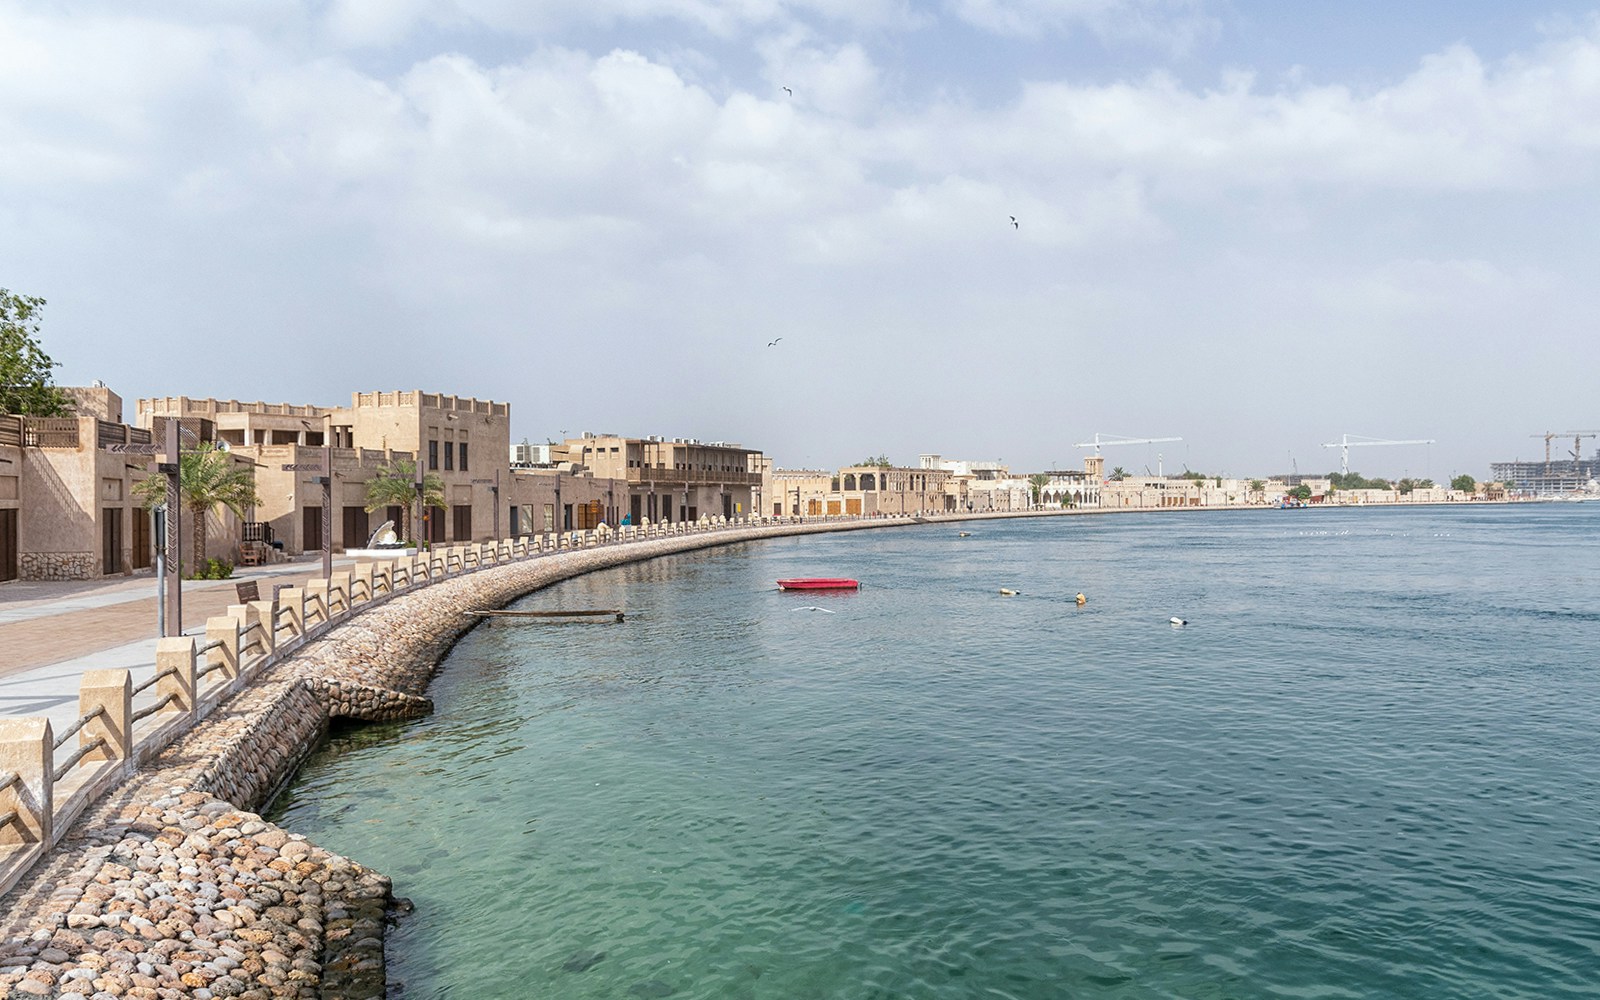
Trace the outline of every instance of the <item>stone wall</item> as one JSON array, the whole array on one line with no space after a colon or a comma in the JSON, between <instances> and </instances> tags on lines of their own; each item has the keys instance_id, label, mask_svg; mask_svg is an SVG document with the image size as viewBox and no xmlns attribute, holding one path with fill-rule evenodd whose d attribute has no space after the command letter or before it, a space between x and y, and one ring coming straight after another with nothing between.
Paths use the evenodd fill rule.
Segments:
<instances>
[{"instance_id":1,"label":"stone wall","mask_svg":"<svg viewBox=\"0 0 1600 1000\"><path fill-rule=\"evenodd\" d=\"M26 580L65 581L94 579L101 576L99 558L92 552L23 552L18 557L19 578Z\"/></svg>"}]
</instances>

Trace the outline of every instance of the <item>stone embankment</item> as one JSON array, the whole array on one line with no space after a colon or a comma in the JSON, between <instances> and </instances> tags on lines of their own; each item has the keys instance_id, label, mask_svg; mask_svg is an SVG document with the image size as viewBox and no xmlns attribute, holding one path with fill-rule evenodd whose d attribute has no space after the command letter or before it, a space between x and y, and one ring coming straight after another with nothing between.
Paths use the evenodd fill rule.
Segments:
<instances>
[{"instance_id":1,"label":"stone embankment","mask_svg":"<svg viewBox=\"0 0 1600 1000\"><path fill-rule=\"evenodd\" d=\"M395 903L388 878L265 821L257 813L316 747L332 718L386 720L428 712L426 689L443 654L478 620L465 612L501 606L523 594L595 569L687 550L777 535L878 527L885 521L747 528L572 551L488 568L402 595L361 614L309 645L230 700L84 814L52 853L6 897L0 925L0 997L75 997L171 1000L178 998L381 998L385 993L382 933Z\"/></svg>"}]
</instances>

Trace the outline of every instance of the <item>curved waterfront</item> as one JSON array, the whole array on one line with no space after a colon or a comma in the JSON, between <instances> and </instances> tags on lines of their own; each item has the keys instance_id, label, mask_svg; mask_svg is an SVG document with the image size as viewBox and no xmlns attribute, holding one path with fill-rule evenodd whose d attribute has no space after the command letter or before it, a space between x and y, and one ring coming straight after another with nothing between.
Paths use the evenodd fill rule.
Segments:
<instances>
[{"instance_id":1,"label":"curved waterfront","mask_svg":"<svg viewBox=\"0 0 1600 1000\"><path fill-rule=\"evenodd\" d=\"M279 807L285 825L390 874L419 907L392 935L388 954L409 995L886 997L1588 995L1597 957L1597 752L1588 736L1600 693L1586 660L1595 629L1596 511L1585 505L1544 507L1266 512L1054 519L936 526L760 543L604 571L530 596L523 607L627 607L625 625L480 627L457 645L432 689L436 716L343 737L313 763ZM854 597L778 594L771 581L789 575L852 575L869 585Z\"/></svg>"}]
</instances>

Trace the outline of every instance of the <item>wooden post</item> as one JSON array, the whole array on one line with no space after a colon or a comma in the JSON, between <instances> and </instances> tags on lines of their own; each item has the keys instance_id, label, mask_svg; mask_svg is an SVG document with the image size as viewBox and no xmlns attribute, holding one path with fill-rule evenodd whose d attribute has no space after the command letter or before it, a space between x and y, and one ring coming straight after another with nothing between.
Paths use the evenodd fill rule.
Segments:
<instances>
[{"instance_id":1,"label":"wooden post","mask_svg":"<svg viewBox=\"0 0 1600 1000\"><path fill-rule=\"evenodd\" d=\"M195 710L196 661L195 652L196 647L192 637L183 636L158 639L155 668L158 674L171 668L173 673L160 679L157 683L155 692L159 699L171 694L175 698L157 715L175 711L192 716Z\"/></svg>"},{"instance_id":2,"label":"wooden post","mask_svg":"<svg viewBox=\"0 0 1600 1000\"><path fill-rule=\"evenodd\" d=\"M349 569L333 573L329 580L330 599L337 614L348 616L354 607L351 598L351 587L352 575Z\"/></svg>"},{"instance_id":3,"label":"wooden post","mask_svg":"<svg viewBox=\"0 0 1600 1000\"><path fill-rule=\"evenodd\" d=\"M279 610L288 609L282 616L282 624L290 640L305 636L305 591L296 587L289 587L282 590L278 596Z\"/></svg>"},{"instance_id":4,"label":"wooden post","mask_svg":"<svg viewBox=\"0 0 1600 1000\"><path fill-rule=\"evenodd\" d=\"M271 600L248 601L248 607L254 611L257 620L261 622L261 628L253 635L261 641L254 647L262 656L269 657L273 655L277 646L274 611L277 605Z\"/></svg>"},{"instance_id":5,"label":"wooden post","mask_svg":"<svg viewBox=\"0 0 1600 1000\"><path fill-rule=\"evenodd\" d=\"M87 670L81 679L79 703L80 716L88 714L98 708L104 710L100 716L86 724L79 734L79 746L91 743L97 738L104 738L105 744L82 758L89 761L126 761L132 754L131 694L132 686L129 670L124 669Z\"/></svg>"},{"instance_id":6,"label":"wooden post","mask_svg":"<svg viewBox=\"0 0 1600 1000\"><path fill-rule=\"evenodd\" d=\"M222 645L208 650L206 654L207 666L221 663L220 673L229 685L240 676L240 619L231 616L208 617L206 624L206 645L220 640Z\"/></svg>"},{"instance_id":7,"label":"wooden post","mask_svg":"<svg viewBox=\"0 0 1600 1000\"><path fill-rule=\"evenodd\" d=\"M52 841L53 777L53 735L50 721L46 717L0 718L0 771L17 774L18 780L0 792L0 813L15 811L17 819L0 828L0 843L50 845Z\"/></svg>"},{"instance_id":8,"label":"wooden post","mask_svg":"<svg viewBox=\"0 0 1600 1000\"><path fill-rule=\"evenodd\" d=\"M309 629L314 623L325 623L331 620L330 582L326 579L312 579L307 582L306 591L306 624Z\"/></svg>"}]
</instances>

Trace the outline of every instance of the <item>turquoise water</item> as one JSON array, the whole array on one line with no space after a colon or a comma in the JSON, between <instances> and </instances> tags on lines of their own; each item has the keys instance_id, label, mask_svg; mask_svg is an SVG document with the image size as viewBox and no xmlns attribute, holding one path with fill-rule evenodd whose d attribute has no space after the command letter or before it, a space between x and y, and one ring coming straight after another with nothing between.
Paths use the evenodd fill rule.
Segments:
<instances>
[{"instance_id":1,"label":"turquoise water","mask_svg":"<svg viewBox=\"0 0 1600 1000\"><path fill-rule=\"evenodd\" d=\"M276 819L390 875L418 909L390 934L389 957L407 997L1008 998L1111 997L1594 997L1600 990L1600 684L1592 654L1600 637L1600 504L1398 510L1319 510L1079 517L935 526L749 544L606 571L529 596L518 607L627 607L625 624L487 624L462 639L433 687L434 717L339 734L278 803ZM866 586L854 596L778 593L776 578L857 576Z\"/></svg>"}]
</instances>

